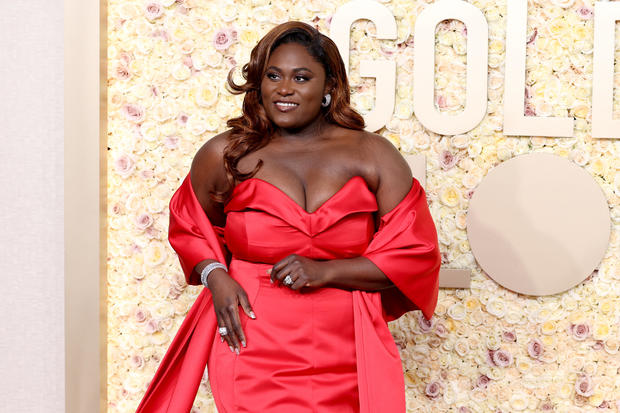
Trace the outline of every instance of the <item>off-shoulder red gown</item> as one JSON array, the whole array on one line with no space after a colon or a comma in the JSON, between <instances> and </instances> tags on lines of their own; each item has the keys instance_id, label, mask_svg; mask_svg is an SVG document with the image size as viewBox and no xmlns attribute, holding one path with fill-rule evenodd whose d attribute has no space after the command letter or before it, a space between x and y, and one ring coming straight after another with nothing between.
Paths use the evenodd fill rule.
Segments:
<instances>
[{"instance_id":1,"label":"off-shoulder red gown","mask_svg":"<svg viewBox=\"0 0 620 413\"><path fill-rule=\"evenodd\" d=\"M220 341L209 289L203 290L190 310L162 361L136 412L190 412L206 364L216 406L220 413L260 412L270 413L341 412L405 412L404 380L399 354L386 322L397 318L407 311L418 309L430 320L437 301L440 258L435 227L429 213L424 191L417 180L413 179L411 189L400 203L381 218L379 229L375 233L373 215L378 209L376 198L361 176L355 176L314 212L309 213L274 185L257 177L238 183L224 209L227 216L225 228L211 225L196 198L188 175L170 202L169 242L177 253L189 285L200 285L199 275L191 270L202 260L211 258L227 264L229 274L238 281L247 292L257 318L252 320L239 308L247 345L238 355L230 351L227 344ZM341 259L363 256L370 260L392 280L396 287L379 292L351 291L333 288L319 288L302 292L271 284L266 270L291 253L319 260Z\"/></svg>"}]
</instances>

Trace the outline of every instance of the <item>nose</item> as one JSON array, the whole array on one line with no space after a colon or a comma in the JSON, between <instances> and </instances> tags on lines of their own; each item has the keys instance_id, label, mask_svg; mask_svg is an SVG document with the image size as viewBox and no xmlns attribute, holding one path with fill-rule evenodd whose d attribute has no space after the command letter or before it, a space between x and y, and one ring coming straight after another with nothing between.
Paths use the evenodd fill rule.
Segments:
<instances>
[{"instance_id":1,"label":"nose","mask_svg":"<svg viewBox=\"0 0 620 413\"><path fill-rule=\"evenodd\" d=\"M289 79L283 78L278 84L277 93L283 96L285 96L289 95L293 93L293 89Z\"/></svg>"}]
</instances>

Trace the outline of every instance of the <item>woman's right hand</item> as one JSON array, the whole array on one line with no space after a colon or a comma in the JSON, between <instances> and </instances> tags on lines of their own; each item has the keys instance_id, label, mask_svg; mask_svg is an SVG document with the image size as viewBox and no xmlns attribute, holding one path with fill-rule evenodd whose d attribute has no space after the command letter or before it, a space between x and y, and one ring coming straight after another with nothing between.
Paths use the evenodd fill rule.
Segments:
<instances>
[{"instance_id":1,"label":"woman's right hand","mask_svg":"<svg viewBox=\"0 0 620 413\"><path fill-rule=\"evenodd\" d=\"M251 318L256 318L249 302L247 294L240 284L235 280L224 270L219 268L214 270L208 277L209 290L211 291L214 309L216 314L218 327L227 327L228 334L221 336L222 340L226 340L231 350L239 354L240 346L246 347L246 339L241 324L239 314L239 305L241 305L246 314Z\"/></svg>"}]
</instances>

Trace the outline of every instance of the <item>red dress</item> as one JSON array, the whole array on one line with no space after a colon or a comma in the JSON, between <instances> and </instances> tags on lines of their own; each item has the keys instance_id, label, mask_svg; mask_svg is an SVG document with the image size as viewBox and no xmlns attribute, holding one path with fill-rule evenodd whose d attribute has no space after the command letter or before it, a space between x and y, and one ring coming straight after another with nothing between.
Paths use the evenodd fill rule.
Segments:
<instances>
[{"instance_id":1,"label":"red dress","mask_svg":"<svg viewBox=\"0 0 620 413\"><path fill-rule=\"evenodd\" d=\"M229 351L228 344L220 342L210 291L204 288L190 310L166 353L137 410L141 413L190 412L206 365L217 409L221 413L260 412L277 413L302 412L405 412L405 392L401 359L386 322L418 308L430 320L437 301L440 258L436 230L429 212L424 191L414 178L411 188L399 204L381 218L379 229L374 231L373 213L378 210L375 196L361 176L355 176L313 213L308 213L277 187L259 178L251 178L238 184L224 209L227 216L225 229L212 225L195 197L188 175L170 201L169 242L178 254L188 284L200 285L199 275L192 271L198 262L210 258L227 264L229 274L239 282L247 293L257 318L251 320L240 307L240 319L248 342L238 355ZM266 269L292 253L320 260L339 259L365 256L393 281L396 287L378 292L350 291L334 288L320 288L302 292L271 284Z\"/></svg>"}]
</instances>

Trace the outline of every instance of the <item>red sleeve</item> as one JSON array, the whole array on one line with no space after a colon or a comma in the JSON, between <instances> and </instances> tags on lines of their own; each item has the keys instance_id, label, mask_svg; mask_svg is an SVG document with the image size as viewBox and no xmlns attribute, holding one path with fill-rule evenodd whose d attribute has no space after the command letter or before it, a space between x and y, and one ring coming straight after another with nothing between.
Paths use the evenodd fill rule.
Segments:
<instances>
[{"instance_id":1,"label":"red sleeve","mask_svg":"<svg viewBox=\"0 0 620 413\"><path fill-rule=\"evenodd\" d=\"M431 318L437 303L438 293L438 278L441 261L436 229L427 204L425 191L414 177L412 187L406 196L389 212L381 217L379 228L362 255L372 261L397 287L380 291L385 321L395 320L408 311L420 309L427 320Z\"/></svg>"},{"instance_id":2,"label":"red sleeve","mask_svg":"<svg viewBox=\"0 0 620 413\"><path fill-rule=\"evenodd\" d=\"M192 270L201 261L207 259L214 259L228 266L230 262L230 254L225 246L224 231L222 227L212 225L194 194L189 173L172 197L169 206L170 215L168 235L169 243L176 252L185 275L186 280L189 285L201 285L200 275Z\"/></svg>"}]
</instances>

